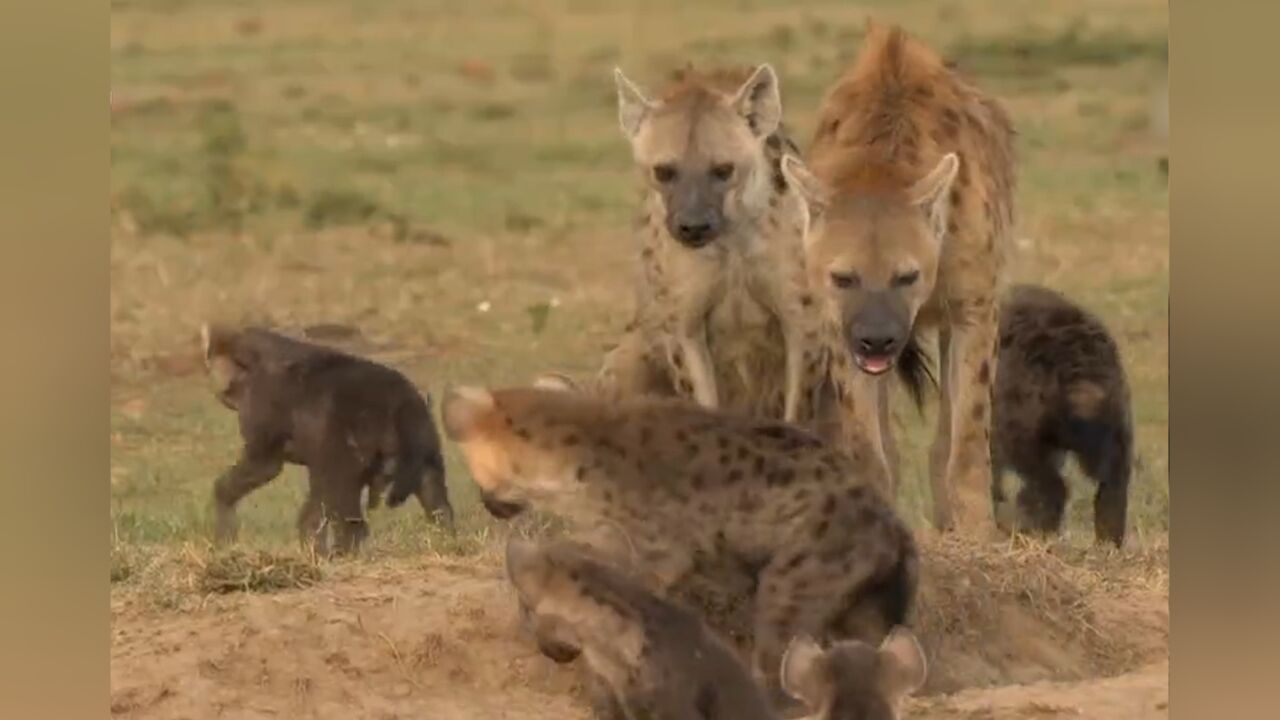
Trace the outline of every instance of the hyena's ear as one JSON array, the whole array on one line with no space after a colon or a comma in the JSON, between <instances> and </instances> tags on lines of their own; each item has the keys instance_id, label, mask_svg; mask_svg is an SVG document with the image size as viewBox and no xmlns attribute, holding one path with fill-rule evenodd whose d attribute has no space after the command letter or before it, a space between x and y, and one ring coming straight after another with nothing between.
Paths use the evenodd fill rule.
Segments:
<instances>
[{"instance_id":1,"label":"hyena's ear","mask_svg":"<svg viewBox=\"0 0 1280 720\"><path fill-rule=\"evenodd\" d=\"M803 635L792 639L783 656L780 667L780 679L782 687L788 694L804 703L811 711L816 712L831 693L831 679L825 652L811 636Z\"/></svg>"},{"instance_id":2,"label":"hyena's ear","mask_svg":"<svg viewBox=\"0 0 1280 720\"><path fill-rule=\"evenodd\" d=\"M639 87L624 75L621 69L615 67L614 76L617 89L619 108L619 121L624 134L629 139L634 138L646 117L655 107L655 103L649 99Z\"/></svg>"},{"instance_id":3,"label":"hyena's ear","mask_svg":"<svg viewBox=\"0 0 1280 720\"><path fill-rule=\"evenodd\" d=\"M780 161L780 168L785 180L791 186L795 188L805 202L811 222L824 213L829 203L831 193L826 184L814 176L802 160L792 155L784 155Z\"/></svg>"},{"instance_id":4,"label":"hyena's ear","mask_svg":"<svg viewBox=\"0 0 1280 720\"><path fill-rule=\"evenodd\" d=\"M879 659L877 680L881 689L889 699L895 703L920 689L927 678L927 664L923 650L913 633L903 627L896 627L887 636L878 650Z\"/></svg>"},{"instance_id":5,"label":"hyena's ear","mask_svg":"<svg viewBox=\"0 0 1280 720\"><path fill-rule=\"evenodd\" d=\"M538 375L533 382L533 386L538 389L551 390L566 392L580 392L580 388L577 383L565 374L557 372L545 372Z\"/></svg>"},{"instance_id":6,"label":"hyena's ear","mask_svg":"<svg viewBox=\"0 0 1280 720\"><path fill-rule=\"evenodd\" d=\"M441 411L447 436L456 441L465 441L476 428L495 409L495 402L491 393L483 388L466 386L446 388Z\"/></svg>"},{"instance_id":7,"label":"hyena's ear","mask_svg":"<svg viewBox=\"0 0 1280 720\"><path fill-rule=\"evenodd\" d=\"M546 556L541 547L536 542L513 535L508 540L505 553L505 566L508 577L524 600L535 606L545 591L549 573L549 568Z\"/></svg>"},{"instance_id":8,"label":"hyena's ear","mask_svg":"<svg viewBox=\"0 0 1280 720\"><path fill-rule=\"evenodd\" d=\"M950 189L958 172L960 160L955 153L949 153L943 157L932 171L913 185L909 191L909 196L913 203L925 211L937 236L942 238L947 229L950 207Z\"/></svg>"},{"instance_id":9,"label":"hyena's ear","mask_svg":"<svg viewBox=\"0 0 1280 720\"><path fill-rule=\"evenodd\" d=\"M732 105L746 120L755 136L763 138L771 134L779 127L782 115L782 108L778 78L772 66L766 63L759 66L733 96Z\"/></svg>"}]
</instances>

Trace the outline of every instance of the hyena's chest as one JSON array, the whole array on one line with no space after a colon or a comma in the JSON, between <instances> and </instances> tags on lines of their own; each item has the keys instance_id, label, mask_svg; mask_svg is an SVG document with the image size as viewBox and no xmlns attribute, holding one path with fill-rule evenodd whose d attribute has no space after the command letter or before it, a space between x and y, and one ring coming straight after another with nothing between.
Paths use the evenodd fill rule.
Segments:
<instances>
[{"instance_id":1,"label":"hyena's chest","mask_svg":"<svg viewBox=\"0 0 1280 720\"><path fill-rule=\"evenodd\" d=\"M780 413L786 359L782 320L767 291L771 279L766 274L768 268L738 260L724 263L721 289L710 306L706 318L707 341L723 400L728 408L753 414L773 416Z\"/></svg>"}]
</instances>

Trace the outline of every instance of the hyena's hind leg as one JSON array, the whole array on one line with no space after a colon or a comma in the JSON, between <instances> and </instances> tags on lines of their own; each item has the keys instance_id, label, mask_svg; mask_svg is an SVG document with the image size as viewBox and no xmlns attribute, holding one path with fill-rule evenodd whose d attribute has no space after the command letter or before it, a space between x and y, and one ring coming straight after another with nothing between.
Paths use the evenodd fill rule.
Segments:
<instances>
[{"instance_id":1,"label":"hyena's hind leg","mask_svg":"<svg viewBox=\"0 0 1280 720\"><path fill-rule=\"evenodd\" d=\"M1109 542L1120 548L1123 544L1126 527L1129 486L1132 469L1132 430L1127 418L1118 411L1095 422L1089 433L1091 442L1077 444L1077 455L1083 472L1098 484L1094 499L1094 530L1098 542Z\"/></svg>"},{"instance_id":2,"label":"hyena's hind leg","mask_svg":"<svg viewBox=\"0 0 1280 720\"><path fill-rule=\"evenodd\" d=\"M1026 529L1044 534L1055 534L1061 529L1068 493L1066 482L1061 473L1064 457L1060 451L1043 445L1036 445L1028 448L1014 459L1014 469L1021 478L1022 486L1017 495L1017 501L1021 525Z\"/></svg>"}]
</instances>

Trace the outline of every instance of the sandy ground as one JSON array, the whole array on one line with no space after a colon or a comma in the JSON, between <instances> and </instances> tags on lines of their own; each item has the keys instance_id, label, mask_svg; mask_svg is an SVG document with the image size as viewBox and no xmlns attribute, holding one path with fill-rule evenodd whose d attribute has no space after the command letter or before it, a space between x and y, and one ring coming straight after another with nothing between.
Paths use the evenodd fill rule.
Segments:
<instances>
[{"instance_id":1,"label":"sandy ground","mask_svg":"<svg viewBox=\"0 0 1280 720\"><path fill-rule=\"evenodd\" d=\"M587 718L573 667L559 667L539 655L517 630L514 600L496 565L432 560L413 564L360 564L338 569L313 588L270 594L217 596L184 613L152 611L122 595L113 599L112 715L121 718L303 718L570 719ZM1131 627L1141 652L1126 655L1132 666L1110 676L1081 680L1080 658L1064 645L1061 672L1055 672L1055 657L1044 657L1044 643L994 642L1010 656L996 665L951 647L932 659L935 671L978 665L1015 682L912 699L906 717L945 720L1064 718L1135 720L1168 717L1167 593L1145 597L1099 597L1099 606L1121 613L1105 616L1111 627ZM1033 613L1008 627L1011 638L1044 635ZM992 679L979 673L969 678L975 685L990 685ZM946 645L925 635L926 648Z\"/></svg>"}]
</instances>

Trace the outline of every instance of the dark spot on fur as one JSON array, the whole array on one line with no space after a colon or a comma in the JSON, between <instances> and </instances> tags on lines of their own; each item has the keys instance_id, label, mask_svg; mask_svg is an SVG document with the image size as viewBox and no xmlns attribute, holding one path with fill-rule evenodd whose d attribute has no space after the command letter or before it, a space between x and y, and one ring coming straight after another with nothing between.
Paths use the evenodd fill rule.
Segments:
<instances>
[{"instance_id":1,"label":"dark spot on fur","mask_svg":"<svg viewBox=\"0 0 1280 720\"><path fill-rule=\"evenodd\" d=\"M798 553L791 557L783 567L786 572L797 568L807 560L807 554L802 552L803 553Z\"/></svg>"},{"instance_id":2,"label":"dark spot on fur","mask_svg":"<svg viewBox=\"0 0 1280 720\"><path fill-rule=\"evenodd\" d=\"M982 421L985 415L985 405L982 403L975 403L971 412L972 419L976 421Z\"/></svg>"},{"instance_id":3,"label":"dark spot on fur","mask_svg":"<svg viewBox=\"0 0 1280 720\"><path fill-rule=\"evenodd\" d=\"M813 529L813 536L815 540L819 540L825 535L829 528L829 520L822 520L815 525Z\"/></svg>"},{"instance_id":4,"label":"dark spot on fur","mask_svg":"<svg viewBox=\"0 0 1280 720\"><path fill-rule=\"evenodd\" d=\"M979 383L984 384L990 383L991 377L990 363L989 360L983 360L979 370L977 378Z\"/></svg>"},{"instance_id":5,"label":"dark spot on fur","mask_svg":"<svg viewBox=\"0 0 1280 720\"><path fill-rule=\"evenodd\" d=\"M813 304L813 299L812 295L806 293L800 296L800 301L802 306L808 308Z\"/></svg>"},{"instance_id":6,"label":"dark spot on fur","mask_svg":"<svg viewBox=\"0 0 1280 720\"><path fill-rule=\"evenodd\" d=\"M828 494L825 499L822 508L822 512L825 517L829 517L833 515L837 506L837 497L833 494Z\"/></svg>"},{"instance_id":7,"label":"dark spot on fur","mask_svg":"<svg viewBox=\"0 0 1280 720\"><path fill-rule=\"evenodd\" d=\"M769 472L766 476L766 484L769 486L783 487L788 485L794 480L794 470L790 468L783 468Z\"/></svg>"},{"instance_id":8,"label":"dark spot on fur","mask_svg":"<svg viewBox=\"0 0 1280 720\"><path fill-rule=\"evenodd\" d=\"M699 490L704 487L705 481L700 473L693 473L690 477L690 484L695 490Z\"/></svg>"},{"instance_id":9,"label":"dark spot on fur","mask_svg":"<svg viewBox=\"0 0 1280 720\"><path fill-rule=\"evenodd\" d=\"M520 438L525 441L531 441L531 433L527 429L523 428L517 428L514 433Z\"/></svg>"},{"instance_id":10,"label":"dark spot on fur","mask_svg":"<svg viewBox=\"0 0 1280 720\"><path fill-rule=\"evenodd\" d=\"M737 482L742 479L743 475L741 470L737 469L732 469L726 477L726 481L731 484Z\"/></svg>"},{"instance_id":11,"label":"dark spot on fur","mask_svg":"<svg viewBox=\"0 0 1280 720\"><path fill-rule=\"evenodd\" d=\"M757 455L754 461L753 471L757 475L763 474L766 462L765 457Z\"/></svg>"},{"instance_id":12,"label":"dark spot on fur","mask_svg":"<svg viewBox=\"0 0 1280 720\"><path fill-rule=\"evenodd\" d=\"M719 464L722 466L727 466L731 463L731 459L728 453L722 453L719 457Z\"/></svg>"},{"instance_id":13,"label":"dark spot on fur","mask_svg":"<svg viewBox=\"0 0 1280 720\"><path fill-rule=\"evenodd\" d=\"M588 468L582 465L578 465L575 475L578 482L584 482L586 478L588 472Z\"/></svg>"},{"instance_id":14,"label":"dark spot on fur","mask_svg":"<svg viewBox=\"0 0 1280 720\"><path fill-rule=\"evenodd\" d=\"M648 426L640 428L639 439L641 446L647 446L650 442L652 438L652 431Z\"/></svg>"},{"instance_id":15,"label":"dark spot on fur","mask_svg":"<svg viewBox=\"0 0 1280 720\"><path fill-rule=\"evenodd\" d=\"M570 447L577 446L580 441L579 437L575 434L570 434L565 437L563 441L564 445Z\"/></svg>"}]
</instances>

